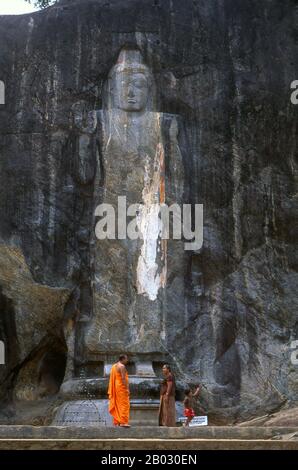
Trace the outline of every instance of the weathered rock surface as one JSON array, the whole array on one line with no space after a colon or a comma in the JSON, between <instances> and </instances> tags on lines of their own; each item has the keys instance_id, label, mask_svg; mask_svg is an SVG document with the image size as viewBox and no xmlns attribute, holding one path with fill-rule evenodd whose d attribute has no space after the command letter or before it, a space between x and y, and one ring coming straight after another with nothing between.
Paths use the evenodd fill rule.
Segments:
<instances>
[{"instance_id":1,"label":"weathered rock surface","mask_svg":"<svg viewBox=\"0 0 298 470\"><path fill-rule=\"evenodd\" d=\"M270 427L279 426L298 426L298 408L292 408L290 409L281 411L276 413L270 414L250 420L251 421L242 422L240 426L266 426ZM296 433L296 439L298 436Z\"/></svg>"},{"instance_id":2,"label":"weathered rock surface","mask_svg":"<svg viewBox=\"0 0 298 470\"><path fill-rule=\"evenodd\" d=\"M102 86L122 47L129 45L137 46L154 75L157 86L157 112L181 116L186 137L183 184L187 182L190 202L204 204L204 244L200 252L189 252L185 258L186 267L168 279L166 342L168 356L181 382L203 383L202 403L210 413L223 420L247 418L297 404L298 367L290 362L292 340L298 339L297 298L297 259L295 221L297 214L297 165L295 159L297 140L297 109L290 101L290 83L297 78L297 8L295 0L196 0L108 0L65 0L47 10L29 15L0 17L0 79L6 83L6 105L0 107L0 269L1 305L0 334L6 346L6 367L1 366L1 396L4 412L13 402L54 396L66 375L80 374L80 363L70 364L81 338L81 327L89 316L92 306L90 242L94 234L92 227L95 163L92 159L82 163L78 158L80 132L73 123L72 106L82 101L87 111L102 109ZM94 365L90 365L90 376L100 373Z\"/></svg>"}]
</instances>

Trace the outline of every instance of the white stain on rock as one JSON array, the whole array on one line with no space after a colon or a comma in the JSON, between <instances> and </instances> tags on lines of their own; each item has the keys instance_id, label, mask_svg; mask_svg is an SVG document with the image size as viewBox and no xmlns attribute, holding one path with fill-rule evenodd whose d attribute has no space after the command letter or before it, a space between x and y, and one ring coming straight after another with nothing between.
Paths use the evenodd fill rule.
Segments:
<instances>
[{"instance_id":1,"label":"white stain on rock","mask_svg":"<svg viewBox=\"0 0 298 470\"><path fill-rule=\"evenodd\" d=\"M147 162L145 166L144 187L142 194L143 198L143 203L138 220L138 227L139 231L142 235L143 243L138 261L137 270L137 287L138 293L146 296L152 301L156 300L160 288L165 287L166 279L166 244L160 238L162 227L159 215L159 203L164 203L164 176L163 172L164 162L164 150L160 143L157 147L153 169L153 175L147 157Z\"/></svg>"}]
</instances>

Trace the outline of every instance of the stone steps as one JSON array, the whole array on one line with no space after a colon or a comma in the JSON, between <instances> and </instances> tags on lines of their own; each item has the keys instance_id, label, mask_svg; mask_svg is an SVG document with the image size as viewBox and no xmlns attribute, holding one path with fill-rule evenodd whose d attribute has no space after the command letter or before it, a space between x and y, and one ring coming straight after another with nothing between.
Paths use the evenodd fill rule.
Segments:
<instances>
[{"instance_id":1,"label":"stone steps","mask_svg":"<svg viewBox=\"0 0 298 470\"><path fill-rule=\"evenodd\" d=\"M218 439L128 439L123 439L41 439L28 439L24 440L10 439L0 439L0 450L186 450L282 450L298 450L298 441L284 440L277 441L275 440L244 440L226 439L222 440Z\"/></svg>"},{"instance_id":2,"label":"stone steps","mask_svg":"<svg viewBox=\"0 0 298 470\"><path fill-rule=\"evenodd\" d=\"M214 427L184 428L138 427L127 429L122 429L110 427L102 428L78 426L72 427L46 426L42 427L26 426L0 426L0 449L28 449L37 450L41 449L92 450L212 450L226 450L230 449L241 450L255 449L260 450L291 450L298 449L298 428L274 427Z\"/></svg>"}]
</instances>

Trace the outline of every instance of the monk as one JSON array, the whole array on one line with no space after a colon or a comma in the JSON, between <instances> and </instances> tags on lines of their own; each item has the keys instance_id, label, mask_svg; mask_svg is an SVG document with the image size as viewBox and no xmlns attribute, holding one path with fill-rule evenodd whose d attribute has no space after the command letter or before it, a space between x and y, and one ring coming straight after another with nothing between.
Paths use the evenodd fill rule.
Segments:
<instances>
[{"instance_id":1,"label":"monk","mask_svg":"<svg viewBox=\"0 0 298 470\"><path fill-rule=\"evenodd\" d=\"M108 392L109 400L109 413L113 416L114 420L114 425L124 427L129 427L129 413L130 409L129 394L129 387L128 374L126 368L128 361L128 356L124 354L119 357L118 362L112 366L110 376Z\"/></svg>"},{"instance_id":2,"label":"monk","mask_svg":"<svg viewBox=\"0 0 298 470\"><path fill-rule=\"evenodd\" d=\"M175 389L176 387L175 382L175 378L173 374L169 365L165 364L162 369L164 377L161 387L160 397L159 420L159 425L162 426L172 427L176 426L176 421L175 398Z\"/></svg>"}]
</instances>

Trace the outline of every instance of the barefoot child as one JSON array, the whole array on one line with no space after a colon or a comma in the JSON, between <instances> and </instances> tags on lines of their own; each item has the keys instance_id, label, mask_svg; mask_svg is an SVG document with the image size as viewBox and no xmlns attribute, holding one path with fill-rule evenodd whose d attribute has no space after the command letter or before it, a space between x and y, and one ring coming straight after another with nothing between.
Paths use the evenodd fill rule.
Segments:
<instances>
[{"instance_id":1,"label":"barefoot child","mask_svg":"<svg viewBox=\"0 0 298 470\"><path fill-rule=\"evenodd\" d=\"M195 415L195 413L193 407L193 399L197 397L199 394L200 390L200 386L199 385L194 393L189 389L185 390L185 397L183 402L184 406L184 415L187 419L185 423L184 422L184 426L189 426L189 424L192 420Z\"/></svg>"}]
</instances>

